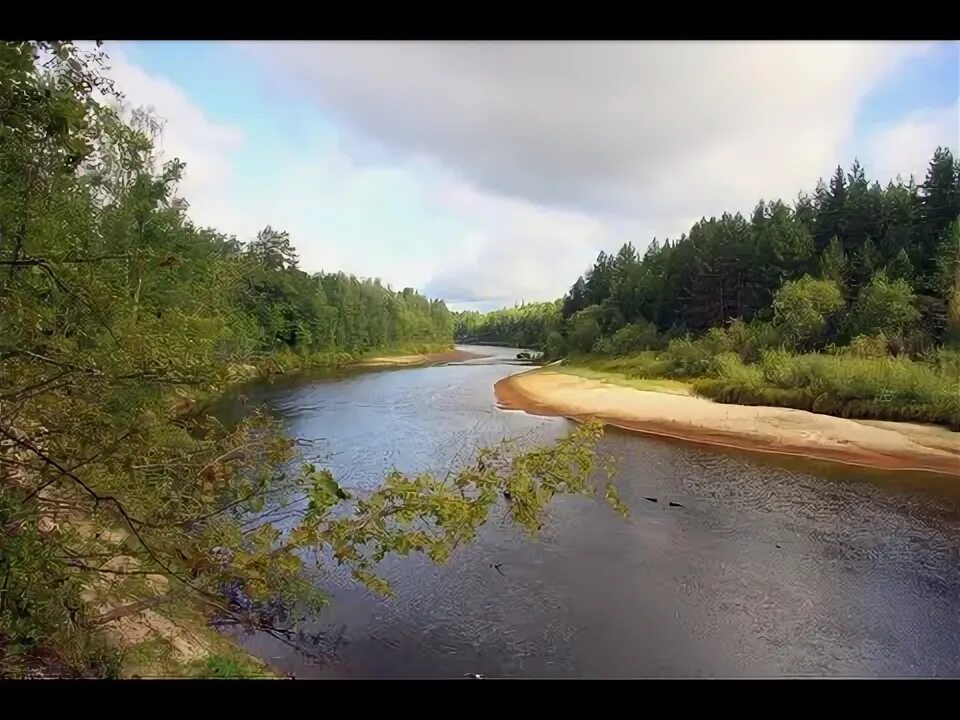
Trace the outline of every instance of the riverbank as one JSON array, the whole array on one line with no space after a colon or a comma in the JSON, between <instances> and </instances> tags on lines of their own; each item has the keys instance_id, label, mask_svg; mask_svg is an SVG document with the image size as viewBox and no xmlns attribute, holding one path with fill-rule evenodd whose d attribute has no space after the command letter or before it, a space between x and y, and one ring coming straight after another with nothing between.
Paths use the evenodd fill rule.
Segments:
<instances>
[{"instance_id":1,"label":"riverbank","mask_svg":"<svg viewBox=\"0 0 960 720\"><path fill-rule=\"evenodd\" d=\"M456 362L483 357L483 354L452 348L446 350L416 354L400 355L385 355L364 359L353 364L358 367L406 367Z\"/></svg>"},{"instance_id":2,"label":"riverbank","mask_svg":"<svg viewBox=\"0 0 960 720\"><path fill-rule=\"evenodd\" d=\"M609 425L641 433L736 449L798 456L880 469L936 472L960 477L960 434L938 427L905 423L852 420L787 408L722 404L693 395L617 385L557 370L540 369L502 379L494 385L498 406L539 415L563 416L579 422L594 417Z\"/></svg>"},{"instance_id":3,"label":"riverbank","mask_svg":"<svg viewBox=\"0 0 960 720\"><path fill-rule=\"evenodd\" d=\"M242 649L228 636L211 627L201 609L195 607L186 612L170 613L161 608L148 609L125 616L105 625L104 630L118 646L126 650L122 671L123 677L249 677L272 678L282 677L266 663ZM468 360L485 355L438 344L401 347L382 351L370 358L342 352L317 354L277 353L255 364L234 364L227 368L226 387L243 384L259 377L290 374L314 368L358 367L371 369L416 367ZM179 393L174 400L177 414L205 411L220 394L204 395L200 401ZM129 650L146 645L148 652Z\"/></svg>"}]
</instances>

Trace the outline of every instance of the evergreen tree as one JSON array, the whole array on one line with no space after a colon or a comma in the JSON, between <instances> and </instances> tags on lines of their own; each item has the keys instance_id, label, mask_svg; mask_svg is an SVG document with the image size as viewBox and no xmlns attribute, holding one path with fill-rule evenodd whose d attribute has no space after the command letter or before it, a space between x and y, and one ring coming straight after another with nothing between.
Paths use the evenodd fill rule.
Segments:
<instances>
[{"instance_id":1,"label":"evergreen tree","mask_svg":"<svg viewBox=\"0 0 960 720\"><path fill-rule=\"evenodd\" d=\"M847 180L842 168L838 166L830 181L829 186L825 186L821 181L818 186L815 196L817 219L814 238L817 251L822 251L834 236L838 238L846 251L846 226Z\"/></svg>"},{"instance_id":2,"label":"evergreen tree","mask_svg":"<svg viewBox=\"0 0 960 720\"><path fill-rule=\"evenodd\" d=\"M827 247L821 255L819 265L821 278L827 280L831 280L837 283L840 287L844 287L847 281L848 265L847 259L842 247L838 239L834 237L830 241Z\"/></svg>"},{"instance_id":3,"label":"evergreen tree","mask_svg":"<svg viewBox=\"0 0 960 720\"><path fill-rule=\"evenodd\" d=\"M914 279L914 271L913 266L905 249L901 249L897 255L886 267L886 272L887 276L894 280L901 279L909 283Z\"/></svg>"},{"instance_id":4,"label":"evergreen tree","mask_svg":"<svg viewBox=\"0 0 960 720\"><path fill-rule=\"evenodd\" d=\"M917 268L924 290L932 289L936 266L935 259L938 247L943 238L948 236L951 225L960 215L960 173L949 148L938 147L930 163L924 183L920 186L920 213L922 225L919 241L919 261Z\"/></svg>"},{"instance_id":5,"label":"evergreen tree","mask_svg":"<svg viewBox=\"0 0 960 720\"><path fill-rule=\"evenodd\" d=\"M868 283L876 271L880 269L880 256L876 246L868 236L853 256L853 260L851 270L851 285L855 288L859 288Z\"/></svg>"}]
</instances>

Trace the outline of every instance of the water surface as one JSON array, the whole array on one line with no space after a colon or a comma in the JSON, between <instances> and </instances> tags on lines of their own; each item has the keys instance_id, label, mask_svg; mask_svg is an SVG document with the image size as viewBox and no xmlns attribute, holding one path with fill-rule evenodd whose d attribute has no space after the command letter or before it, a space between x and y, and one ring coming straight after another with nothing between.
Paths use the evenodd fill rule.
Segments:
<instances>
[{"instance_id":1,"label":"water surface","mask_svg":"<svg viewBox=\"0 0 960 720\"><path fill-rule=\"evenodd\" d=\"M604 504L584 497L555 500L542 539L533 543L509 525L500 507L476 544L460 549L443 568L421 558L388 559L383 569L398 596L383 601L341 576L330 577L333 603L309 628L323 634L330 660L319 665L269 637L245 637L244 643L280 670L300 677L453 678L476 672L491 677L551 677L960 676L960 503L955 485L930 476L899 475L705 448L609 430L600 447L619 458L618 487L632 514L626 521ZM346 487L371 488L391 469L443 471L468 459L475 448L511 436L546 442L570 430L570 421L496 409L492 385L503 376L526 369L513 362L517 349L468 348L494 357L441 366L317 377L302 376L244 389L252 404L263 402L284 419L292 436L317 440L309 453L330 467Z\"/></svg>"}]
</instances>

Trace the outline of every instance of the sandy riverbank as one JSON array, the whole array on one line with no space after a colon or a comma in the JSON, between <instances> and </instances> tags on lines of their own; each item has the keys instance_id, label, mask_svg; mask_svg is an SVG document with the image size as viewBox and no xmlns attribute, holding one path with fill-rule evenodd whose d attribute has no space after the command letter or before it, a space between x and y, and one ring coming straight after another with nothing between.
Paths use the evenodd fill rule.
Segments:
<instances>
[{"instance_id":1,"label":"sandy riverbank","mask_svg":"<svg viewBox=\"0 0 960 720\"><path fill-rule=\"evenodd\" d=\"M745 450L794 455L882 469L933 471L960 477L960 435L943 428L905 423L857 421L791 409L721 404L699 397L639 390L549 370L538 370L505 378L494 386L499 406L539 415L562 416L579 421L594 417L610 425L638 432Z\"/></svg>"},{"instance_id":2,"label":"sandy riverbank","mask_svg":"<svg viewBox=\"0 0 960 720\"><path fill-rule=\"evenodd\" d=\"M455 348L445 351L411 355L376 357L363 360L357 363L357 367L382 367L397 366L401 367L463 361L475 358L484 357L482 354L461 350Z\"/></svg>"}]
</instances>

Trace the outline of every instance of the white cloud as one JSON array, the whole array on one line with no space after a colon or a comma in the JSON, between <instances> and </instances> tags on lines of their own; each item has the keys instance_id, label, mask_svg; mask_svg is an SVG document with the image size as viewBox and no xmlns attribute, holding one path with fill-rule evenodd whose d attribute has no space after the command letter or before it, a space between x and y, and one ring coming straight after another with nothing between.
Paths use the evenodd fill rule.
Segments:
<instances>
[{"instance_id":1,"label":"white cloud","mask_svg":"<svg viewBox=\"0 0 960 720\"><path fill-rule=\"evenodd\" d=\"M838 149L851 130L859 103L875 82L906 57L927 51L917 43L810 42L485 42L377 43L337 42L254 45L254 55L273 65L277 75L300 93L309 92L342 123L393 148L399 158L415 153L430 155L484 191L593 213L614 212L635 217L690 215L754 202L763 194L793 195L836 162Z\"/></svg>"},{"instance_id":2,"label":"white cloud","mask_svg":"<svg viewBox=\"0 0 960 720\"><path fill-rule=\"evenodd\" d=\"M479 192L464 183L448 183L437 189L438 205L468 222L476 231L458 239L455 251L437 267L425 288L428 293L448 299L453 303L497 302L505 306L521 300L536 301L555 299L565 291L573 278L582 273L594 258L598 248L607 244L606 229L601 222L580 213L542 208L525 201L493 197Z\"/></svg>"},{"instance_id":3,"label":"white cloud","mask_svg":"<svg viewBox=\"0 0 960 720\"><path fill-rule=\"evenodd\" d=\"M557 298L602 249L610 250L629 239L641 250L652 237L678 236L694 219L730 210L748 211L761 197L791 198L831 172L850 139L860 102L875 83L906 58L927 52L926 44L849 42L549 43L336 43L254 43L246 57L268 65L271 97L300 102L311 95L324 116L336 121L340 139L325 145L291 147L273 163L284 171L258 177L241 176L234 168L235 154L254 142L234 126L214 122L174 84L131 63L117 48L110 48L114 77L133 103L153 106L166 121L164 151L189 163L182 188L196 220L246 239L267 224L290 231L306 270L338 270L381 277L395 286L416 285L454 302L535 301ZM867 165L873 175L915 171L950 128L948 110L918 115L873 137Z\"/></svg>"},{"instance_id":4,"label":"white cloud","mask_svg":"<svg viewBox=\"0 0 960 720\"><path fill-rule=\"evenodd\" d=\"M191 217L201 224L217 225L223 218L222 210L211 196L233 177L230 156L244 144L243 132L237 127L213 122L185 94L179 87L162 76L150 74L129 60L121 48L112 46L107 48L109 55L110 75L125 97L125 105L132 109L142 107L151 111L164 123L159 145L161 160L180 159L188 164L188 169L180 186L180 193L191 202Z\"/></svg>"},{"instance_id":5,"label":"white cloud","mask_svg":"<svg viewBox=\"0 0 960 720\"><path fill-rule=\"evenodd\" d=\"M918 183L923 182L933 150L939 146L948 147L956 154L960 147L960 100L945 108L927 109L910 114L903 121L880 128L872 134L866 144L865 163L871 175L882 179L895 178L899 173L906 181L912 173Z\"/></svg>"},{"instance_id":6,"label":"white cloud","mask_svg":"<svg viewBox=\"0 0 960 720\"><path fill-rule=\"evenodd\" d=\"M149 73L129 59L123 49L113 44L106 44L110 76L123 96L126 109L146 108L164 123L159 141L159 159L163 161L177 158L187 165L177 193L189 202L189 217L199 225L212 227L223 233L248 241L267 225L289 230L296 241L312 236L314 229L303 217L310 212L303 207L310 202L292 171L290 186L274 187L253 180L257 195L252 197L245 191L250 178L241 177L234 167L234 159L248 141L240 127L215 122L177 85L162 75ZM305 260L315 268L337 268L340 262L334 242L311 244ZM323 167L334 171L341 158L332 156ZM323 188L317 171L310 178L315 187ZM336 180L326 180L327 187L336 187Z\"/></svg>"},{"instance_id":7,"label":"white cloud","mask_svg":"<svg viewBox=\"0 0 960 720\"><path fill-rule=\"evenodd\" d=\"M904 59L929 52L931 45L916 43L817 42L567 43L383 43L337 42L251 46L250 55L272 65L276 77L296 94L312 93L321 109L365 141L378 142L399 164L411 157L429 157L445 168L487 208L471 217L476 227L463 250L439 267L428 287L455 300L509 300L555 298L583 268L583 258L631 239L641 250L651 238L686 231L692 218L751 208L761 197L789 199L831 173L852 133L859 105L875 84Z\"/></svg>"}]
</instances>

